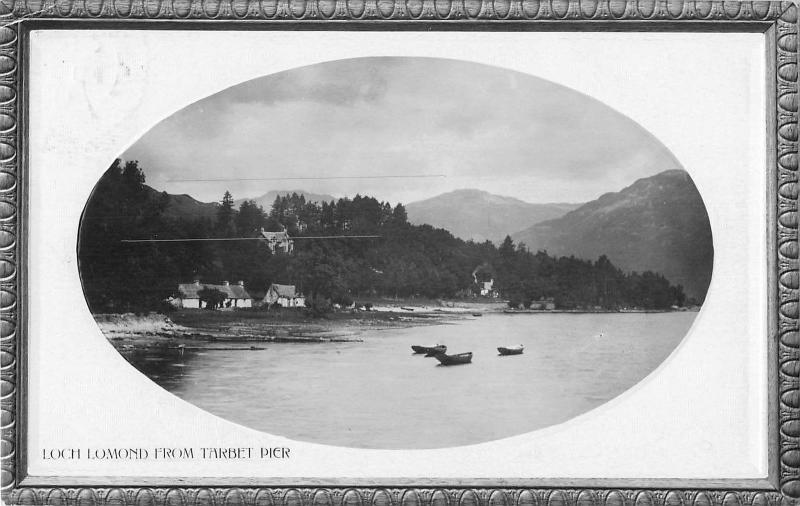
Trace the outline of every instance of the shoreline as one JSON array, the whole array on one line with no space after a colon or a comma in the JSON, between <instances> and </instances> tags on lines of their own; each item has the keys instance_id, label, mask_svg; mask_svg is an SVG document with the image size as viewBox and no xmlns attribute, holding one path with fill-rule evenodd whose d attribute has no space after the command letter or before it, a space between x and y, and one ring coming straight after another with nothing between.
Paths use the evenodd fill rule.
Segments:
<instances>
[{"instance_id":1,"label":"shoreline","mask_svg":"<svg viewBox=\"0 0 800 506\"><path fill-rule=\"evenodd\" d=\"M415 304L410 301L380 301L369 310L341 309L322 316L312 317L302 310L292 309L217 311L190 309L178 310L170 314L152 313L137 315L132 313L95 314L94 319L109 342L120 352L153 349L167 349L188 350L203 349L246 350L259 349L258 343L299 343L362 342L362 334L367 331L449 324L465 318L477 318L487 314L512 315L553 314L649 313L692 312L699 308L688 308L664 310L570 310L564 309L542 310L509 309L505 302L487 301L441 301L435 306L430 303Z\"/></svg>"},{"instance_id":2,"label":"shoreline","mask_svg":"<svg viewBox=\"0 0 800 506\"><path fill-rule=\"evenodd\" d=\"M364 332L432 325L446 324L466 315L451 313L427 314L402 314L375 311L352 313L336 313L320 318L308 317L295 310L285 310L277 312L182 310L169 315L150 313L146 315L124 314L96 314L94 319L109 342L119 351L129 351L153 349L181 349L185 350L206 349L258 349L258 344L271 343L301 343L363 342L361 336Z\"/></svg>"}]
</instances>

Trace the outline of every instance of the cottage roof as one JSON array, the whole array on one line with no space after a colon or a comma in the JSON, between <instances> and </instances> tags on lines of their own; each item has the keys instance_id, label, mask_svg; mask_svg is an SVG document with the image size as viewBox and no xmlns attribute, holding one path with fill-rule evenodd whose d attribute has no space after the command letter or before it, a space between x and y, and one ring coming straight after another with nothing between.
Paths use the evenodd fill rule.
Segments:
<instances>
[{"instance_id":1,"label":"cottage roof","mask_svg":"<svg viewBox=\"0 0 800 506\"><path fill-rule=\"evenodd\" d=\"M272 292L281 297L291 298L300 297L297 293L295 285L282 285L274 283L270 285L268 292Z\"/></svg>"},{"instance_id":2,"label":"cottage roof","mask_svg":"<svg viewBox=\"0 0 800 506\"><path fill-rule=\"evenodd\" d=\"M228 293L233 295L229 295L229 298L240 299L248 299L252 297L250 295L242 285L230 285L225 287Z\"/></svg>"},{"instance_id":3,"label":"cottage roof","mask_svg":"<svg viewBox=\"0 0 800 506\"><path fill-rule=\"evenodd\" d=\"M252 298L245 288L240 285L233 285L201 284L187 283L189 284L179 284L178 288L182 298L189 299L199 299L198 293L202 288L216 289L226 294L227 298L234 299L248 299Z\"/></svg>"}]
</instances>

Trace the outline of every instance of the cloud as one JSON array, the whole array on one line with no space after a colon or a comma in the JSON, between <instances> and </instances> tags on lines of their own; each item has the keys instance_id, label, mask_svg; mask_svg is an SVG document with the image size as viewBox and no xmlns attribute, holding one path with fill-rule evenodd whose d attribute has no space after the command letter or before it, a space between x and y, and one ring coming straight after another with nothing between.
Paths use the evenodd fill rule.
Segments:
<instances>
[{"instance_id":1,"label":"cloud","mask_svg":"<svg viewBox=\"0 0 800 506\"><path fill-rule=\"evenodd\" d=\"M379 65L365 65L357 60L342 60L299 68L256 79L237 85L212 96L209 100L227 104L236 103L268 105L294 101L307 101L345 107L361 102L373 103L384 97L388 87L385 72L391 66L384 63Z\"/></svg>"},{"instance_id":2,"label":"cloud","mask_svg":"<svg viewBox=\"0 0 800 506\"><path fill-rule=\"evenodd\" d=\"M481 188L530 201L582 201L622 188L636 179L679 166L669 151L640 126L602 103L566 87L525 74L469 62L426 58L361 58L314 65L259 78L228 89L193 104L157 125L123 155L127 158L139 158L150 182L161 184L166 191L191 194L202 200L216 200L225 188L237 187L236 196L254 196L272 189L297 188L298 181L233 183L165 183L176 179L340 176L344 175L445 174L447 179L364 180L302 182L308 191L336 194L371 194L380 199L408 202L459 188Z\"/></svg>"}]
</instances>

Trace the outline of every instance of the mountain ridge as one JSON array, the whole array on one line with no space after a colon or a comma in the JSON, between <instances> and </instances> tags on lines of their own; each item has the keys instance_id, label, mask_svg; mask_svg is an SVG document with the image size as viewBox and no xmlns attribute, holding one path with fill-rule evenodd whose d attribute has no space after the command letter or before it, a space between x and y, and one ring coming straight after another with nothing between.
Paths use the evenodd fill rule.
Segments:
<instances>
[{"instance_id":1,"label":"mountain ridge","mask_svg":"<svg viewBox=\"0 0 800 506\"><path fill-rule=\"evenodd\" d=\"M211 219L215 217L219 204L214 202L210 203L202 202L187 194L173 194L157 190L147 185L142 185L145 191L149 193L149 198L154 199L162 198L163 194L167 196L167 204L162 214L168 218L177 219L190 217L203 217Z\"/></svg>"},{"instance_id":2,"label":"mountain ridge","mask_svg":"<svg viewBox=\"0 0 800 506\"><path fill-rule=\"evenodd\" d=\"M258 205L262 206L266 212L269 212L276 198L280 196L290 195L294 193L305 196L306 202L328 202L337 200L336 197L326 194L318 194L302 190L271 190L259 196L251 198L234 199L234 205L237 209L244 201L253 201Z\"/></svg>"},{"instance_id":3,"label":"mountain ridge","mask_svg":"<svg viewBox=\"0 0 800 506\"><path fill-rule=\"evenodd\" d=\"M531 251L541 250L559 256L574 256L587 259L595 259L604 254L616 265L624 270L641 272L649 270L661 273L674 283L683 285L688 295L702 302L708 289L713 265L713 242L708 215L699 192L686 171L674 169L641 179L617 192L606 193L561 217L537 223L510 236L516 243L524 243Z\"/></svg>"},{"instance_id":4,"label":"mountain ridge","mask_svg":"<svg viewBox=\"0 0 800 506\"><path fill-rule=\"evenodd\" d=\"M455 236L466 240L499 242L507 235L540 221L556 218L582 205L569 203L554 203L534 204L512 197L502 196L478 189L470 188L454 190L426 199L409 203L405 206L409 221L414 224L427 224L450 231Z\"/></svg>"},{"instance_id":5,"label":"mountain ridge","mask_svg":"<svg viewBox=\"0 0 800 506\"><path fill-rule=\"evenodd\" d=\"M152 198L159 198L163 195L167 194L167 204L163 214L167 217L175 219L191 217L204 217L214 220L220 204L216 202L204 202L196 199L188 194L173 194L157 190L147 185L142 185ZM234 207L238 209L244 201L255 201L257 205L261 205L268 214L276 197L294 193L305 195L307 201L326 201L337 200L333 196L308 192L301 190L291 190L287 191L273 190L258 197L237 199L234 200Z\"/></svg>"}]
</instances>

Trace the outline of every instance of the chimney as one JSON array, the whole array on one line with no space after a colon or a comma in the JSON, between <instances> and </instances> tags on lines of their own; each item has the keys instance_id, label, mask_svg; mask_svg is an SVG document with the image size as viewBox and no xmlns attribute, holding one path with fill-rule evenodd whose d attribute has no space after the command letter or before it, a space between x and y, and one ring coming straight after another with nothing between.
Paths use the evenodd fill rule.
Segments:
<instances>
[{"instance_id":1,"label":"chimney","mask_svg":"<svg viewBox=\"0 0 800 506\"><path fill-rule=\"evenodd\" d=\"M199 279L195 279L194 278L193 283L195 286L199 286L200 285L200 281Z\"/></svg>"},{"instance_id":2,"label":"chimney","mask_svg":"<svg viewBox=\"0 0 800 506\"><path fill-rule=\"evenodd\" d=\"M239 286L244 287L244 282L243 280L239 280L238 283Z\"/></svg>"},{"instance_id":3,"label":"chimney","mask_svg":"<svg viewBox=\"0 0 800 506\"><path fill-rule=\"evenodd\" d=\"M223 286L229 286L229 282L226 280L222 282Z\"/></svg>"}]
</instances>

